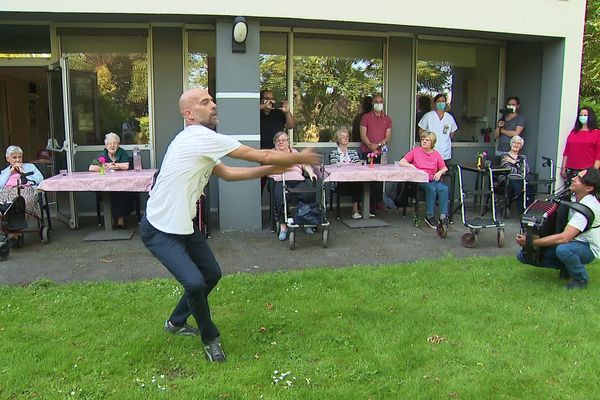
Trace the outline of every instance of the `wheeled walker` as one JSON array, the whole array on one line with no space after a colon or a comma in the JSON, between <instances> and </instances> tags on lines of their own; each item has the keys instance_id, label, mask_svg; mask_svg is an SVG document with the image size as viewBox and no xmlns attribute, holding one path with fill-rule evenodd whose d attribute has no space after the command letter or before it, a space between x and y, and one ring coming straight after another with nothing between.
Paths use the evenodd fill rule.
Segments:
<instances>
[{"instance_id":1,"label":"wheeled walker","mask_svg":"<svg viewBox=\"0 0 600 400\"><path fill-rule=\"evenodd\" d=\"M283 174L283 200L284 204L283 208L284 216L288 229L288 241L290 250L295 249L296 245L297 231L300 229L315 229L318 233L320 230L322 237L322 246L327 249L329 242L329 228L330 224L326 217L326 207L324 203L325 198L325 185L323 181L323 173L324 167L321 165L319 177L314 181L311 188L294 188L287 185ZM296 194L310 192L316 193L316 204L304 204L304 209L310 208L311 222L303 221L298 214L300 204L296 204L296 211L292 217L289 206L290 199L288 197Z\"/></svg>"},{"instance_id":2,"label":"wheeled walker","mask_svg":"<svg viewBox=\"0 0 600 400\"><path fill-rule=\"evenodd\" d=\"M462 167L457 164L457 170L459 182L460 202L462 222L471 231L461 235L461 242L464 247L471 248L475 247L477 243L477 236L480 230L488 228L497 228L497 241L498 247L503 247L504 243L505 235L504 221L498 219L496 212L496 202L494 188L493 170L491 165L485 165L479 168ZM465 190L464 171L470 171L478 174L474 191L469 191ZM471 202L472 206L475 210L479 210L474 217L467 217L467 201ZM489 200L491 212L490 216L482 212L484 208L487 208L483 201L484 198Z\"/></svg>"}]
</instances>

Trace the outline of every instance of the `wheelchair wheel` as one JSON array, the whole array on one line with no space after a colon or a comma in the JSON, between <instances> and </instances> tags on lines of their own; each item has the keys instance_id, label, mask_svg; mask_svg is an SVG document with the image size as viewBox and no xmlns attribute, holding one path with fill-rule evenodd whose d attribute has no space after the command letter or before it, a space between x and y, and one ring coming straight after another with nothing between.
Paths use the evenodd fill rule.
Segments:
<instances>
[{"instance_id":1,"label":"wheelchair wheel","mask_svg":"<svg viewBox=\"0 0 600 400\"><path fill-rule=\"evenodd\" d=\"M17 248L21 248L24 247L24 236L21 232L17 238L16 242L16 246Z\"/></svg>"},{"instance_id":2,"label":"wheelchair wheel","mask_svg":"<svg viewBox=\"0 0 600 400\"><path fill-rule=\"evenodd\" d=\"M0 261L5 261L8 257L10 253L10 249L9 245L6 241L2 241L1 243L0 241Z\"/></svg>"},{"instance_id":3,"label":"wheelchair wheel","mask_svg":"<svg viewBox=\"0 0 600 400\"><path fill-rule=\"evenodd\" d=\"M497 243L500 248L504 246L505 232L504 228L498 228L497 235Z\"/></svg>"},{"instance_id":4,"label":"wheelchair wheel","mask_svg":"<svg viewBox=\"0 0 600 400\"><path fill-rule=\"evenodd\" d=\"M288 236L289 242L289 248L290 250L294 250L295 248L295 233L294 229L290 229Z\"/></svg>"},{"instance_id":5,"label":"wheelchair wheel","mask_svg":"<svg viewBox=\"0 0 600 400\"><path fill-rule=\"evenodd\" d=\"M471 232L466 232L468 233L463 234L461 238L461 242L464 247L469 248L473 248L476 246L477 242L477 236L476 234Z\"/></svg>"},{"instance_id":6,"label":"wheelchair wheel","mask_svg":"<svg viewBox=\"0 0 600 400\"><path fill-rule=\"evenodd\" d=\"M47 226L43 226L40 232L41 238L42 243L46 244L49 243L49 230Z\"/></svg>"},{"instance_id":7,"label":"wheelchair wheel","mask_svg":"<svg viewBox=\"0 0 600 400\"><path fill-rule=\"evenodd\" d=\"M322 232L322 244L323 248L327 248L328 246L329 233L329 229L328 228L324 228Z\"/></svg>"}]
</instances>

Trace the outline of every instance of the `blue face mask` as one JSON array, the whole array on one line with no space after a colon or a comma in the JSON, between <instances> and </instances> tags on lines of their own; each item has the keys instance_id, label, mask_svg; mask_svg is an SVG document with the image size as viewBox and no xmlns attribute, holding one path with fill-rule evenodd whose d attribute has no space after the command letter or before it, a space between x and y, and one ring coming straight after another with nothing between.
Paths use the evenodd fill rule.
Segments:
<instances>
[{"instance_id":1,"label":"blue face mask","mask_svg":"<svg viewBox=\"0 0 600 400\"><path fill-rule=\"evenodd\" d=\"M437 102L436 104L436 108L439 110L444 111L446 107L446 103L442 102Z\"/></svg>"},{"instance_id":2,"label":"blue face mask","mask_svg":"<svg viewBox=\"0 0 600 400\"><path fill-rule=\"evenodd\" d=\"M580 123L583 125L587 125L588 121L588 116L584 115L580 115L578 118Z\"/></svg>"}]
</instances>

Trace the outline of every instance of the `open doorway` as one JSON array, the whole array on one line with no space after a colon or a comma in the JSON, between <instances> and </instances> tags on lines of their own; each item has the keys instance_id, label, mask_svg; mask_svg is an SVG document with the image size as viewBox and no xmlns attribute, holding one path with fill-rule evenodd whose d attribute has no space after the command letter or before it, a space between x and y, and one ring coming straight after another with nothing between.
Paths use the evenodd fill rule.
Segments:
<instances>
[{"instance_id":1,"label":"open doorway","mask_svg":"<svg viewBox=\"0 0 600 400\"><path fill-rule=\"evenodd\" d=\"M2 151L9 145L17 145L23 149L23 159L28 161L40 158L40 151L45 149L49 135L49 117L47 71L47 67L0 67L0 144Z\"/></svg>"}]
</instances>

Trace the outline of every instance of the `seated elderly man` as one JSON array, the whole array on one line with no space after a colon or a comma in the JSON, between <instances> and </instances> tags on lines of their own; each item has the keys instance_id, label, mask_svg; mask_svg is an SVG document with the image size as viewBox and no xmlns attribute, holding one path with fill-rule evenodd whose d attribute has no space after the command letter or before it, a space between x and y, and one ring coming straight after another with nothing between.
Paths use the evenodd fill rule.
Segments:
<instances>
[{"instance_id":1,"label":"seated elderly man","mask_svg":"<svg viewBox=\"0 0 600 400\"><path fill-rule=\"evenodd\" d=\"M0 203L5 203L12 202L17 196L17 188L20 184L20 194L25 200L26 210L33 215L40 217L40 207L35 193L35 189L43 179L41 172L32 163L23 163L23 150L17 146L11 145L6 150L6 159L9 164L0 174ZM17 241L23 234L20 232L11 232L9 235L9 244L11 248L17 247ZM24 174L26 182L21 181Z\"/></svg>"},{"instance_id":2,"label":"seated elderly man","mask_svg":"<svg viewBox=\"0 0 600 400\"><path fill-rule=\"evenodd\" d=\"M521 250L517 256L519 261L539 267L558 269L560 279L571 280L564 286L568 289L581 289L587 287L589 279L585 266L600 257L600 230L598 224L600 213L600 203L596 197L600 187L600 173L597 169L591 168L579 172L572 181L570 188L573 194L572 201L588 207L592 213L591 229L585 230L588 224L587 217L578 211L570 210L567 224L562 232L538 238L533 238L532 242L533 248L541 248L542 254L541 262L534 262L527 259L525 250ZM527 244L527 236L519 233L516 237L517 244L524 248Z\"/></svg>"}]
</instances>

